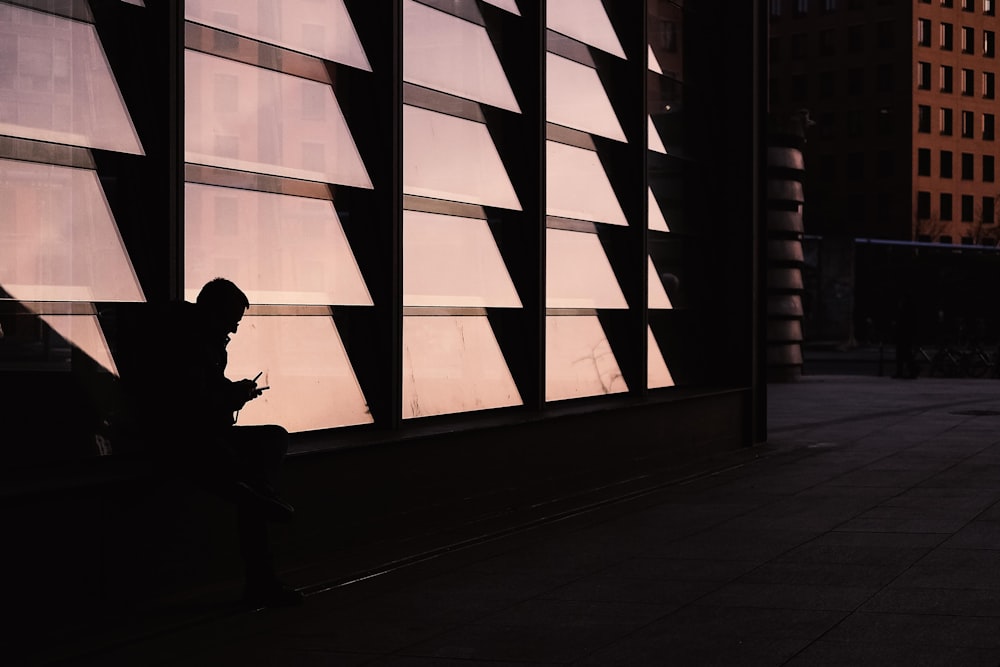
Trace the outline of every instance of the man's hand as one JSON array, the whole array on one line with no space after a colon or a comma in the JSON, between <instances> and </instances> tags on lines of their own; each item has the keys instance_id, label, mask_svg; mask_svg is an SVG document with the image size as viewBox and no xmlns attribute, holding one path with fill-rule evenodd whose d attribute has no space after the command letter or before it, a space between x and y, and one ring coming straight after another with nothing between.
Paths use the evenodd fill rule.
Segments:
<instances>
[{"instance_id":1,"label":"man's hand","mask_svg":"<svg viewBox=\"0 0 1000 667\"><path fill-rule=\"evenodd\" d=\"M244 379L234 383L238 386L237 393L244 403L254 399L261 395L262 391L257 385L254 380Z\"/></svg>"}]
</instances>

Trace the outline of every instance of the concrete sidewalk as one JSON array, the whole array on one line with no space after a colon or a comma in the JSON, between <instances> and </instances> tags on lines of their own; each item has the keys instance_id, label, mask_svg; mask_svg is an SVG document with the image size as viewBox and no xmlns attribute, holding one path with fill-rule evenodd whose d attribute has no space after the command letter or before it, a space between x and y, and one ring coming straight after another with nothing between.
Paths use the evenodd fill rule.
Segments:
<instances>
[{"instance_id":1,"label":"concrete sidewalk","mask_svg":"<svg viewBox=\"0 0 1000 667\"><path fill-rule=\"evenodd\" d=\"M1000 665L1000 382L993 380L901 380L854 376L817 376L769 388L769 443L751 452L741 452L698 474L448 549L388 569L364 580L312 588L303 608L226 614L72 663L98 665L381 666L564 665L598 666L689 665Z\"/></svg>"}]
</instances>

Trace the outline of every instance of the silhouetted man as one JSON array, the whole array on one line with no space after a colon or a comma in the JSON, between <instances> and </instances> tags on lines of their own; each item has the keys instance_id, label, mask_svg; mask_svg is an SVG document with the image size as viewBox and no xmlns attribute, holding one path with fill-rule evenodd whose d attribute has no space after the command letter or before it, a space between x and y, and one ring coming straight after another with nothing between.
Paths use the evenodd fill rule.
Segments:
<instances>
[{"instance_id":1,"label":"silhouetted man","mask_svg":"<svg viewBox=\"0 0 1000 667\"><path fill-rule=\"evenodd\" d=\"M148 443L157 461L171 470L186 475L237 503L240 546L246 569L245 600L259 607L298 604L302 596L278 580L269 546L267 521L289 521L295 510L277 496L275 488L281 463L287 451L288 432L278 425L236 426L238 411L266 390L251 379L232 381L226 377L227 346L250 303L245 294L230 280L217 278L204 285L195 302L172 303L146 322L154 346L122 378L133 380L125 385L127 411L133 431ZM141 410L158 412L148 423L143 423Z\"/></svg>"}]
</instances>

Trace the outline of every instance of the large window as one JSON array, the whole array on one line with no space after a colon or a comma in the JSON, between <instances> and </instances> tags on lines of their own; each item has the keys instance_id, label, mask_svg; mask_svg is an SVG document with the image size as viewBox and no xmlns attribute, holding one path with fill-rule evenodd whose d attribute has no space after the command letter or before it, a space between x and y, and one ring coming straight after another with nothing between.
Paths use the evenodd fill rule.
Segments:
<instances>
[{"instance_id":1,"label":"large window","mask_svg":"<svg viewBox=\"0 0 1000 667\"><path fill-rule=\"evenodd\" d=\"M723 260L735 273L714 271L719 240L744 229L710 173L733 142L709 131L712 114L732 96L693 54L706 54L716 35L679 2L614 3L603 0L549 0L543 5L505 0L362 2L354 0L186 0L182 3L0 2L0 369L16 373L23 397L13 408L68 415L84 456L102 453L92 437L113 407L131 307L194 299L203 284L220 275L236 282L250 298L250 309L229 347L229 377L261 375L273 389L238 415L240 424L281 423L294 433L326 431L395 433L416 423L461 424L485 412L504 420L542 414L548 403L670 399L677 390L748 385L752 364L715 360L716 350L738 348L748 361L749 308L718 308L718 303L750 303L750 259L737 251ZM732 155L752 154L755 124L737 130L747 142ZM791 56L810 48L800 34L788 41ZM741 175L757 163L749 158L731 167ZM805 78L784 93L805 97ZM823 95L836 96L831 77L823 77ZM823 37L823 52L833 52L837 35ZM734 72L723 78L759 88ZM797 0L785 8L806 11L809 3ZM861 93L859 69L850 90ZM892 88L882 71L878 90ZM704 202L726 200L709 213Z\"/></svg>"}]
</instances>

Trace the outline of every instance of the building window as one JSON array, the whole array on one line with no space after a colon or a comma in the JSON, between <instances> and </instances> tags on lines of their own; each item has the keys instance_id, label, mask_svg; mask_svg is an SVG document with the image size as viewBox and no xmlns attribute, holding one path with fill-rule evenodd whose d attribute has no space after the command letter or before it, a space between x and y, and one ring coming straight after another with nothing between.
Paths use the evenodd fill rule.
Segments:
<instances>
[{"instance_id":1,"label":"building window","mask_svg":"<svg viewBox=\"0 0 1000 667\"><path fill-rule=\"evenodd\" d=\"M921 46L930 46L931 42L930 31L931 27L929 19L920 18L917 22L917 43Z\"/></svg>"},{"instance_id":2,"label":"building window","mask_svg":"<svg viewBox=\"0 0 1000 667\"><path fill-rule=\"evenodd\" d=\"M795 9L796 15L802 16L807 14L809 9L809 0L795 0Z\"/></svg>"},{"instance_id":3,"label":"building window","mask_svg":"<svg viewBox=\"0 0 1000 667\"><path fill-rule=\"evenodd\" d=\"M860 110L854 109L847 112L847 134L851 137L859 137L864 135L864 112Z\"/></svg>"},{"instance_id":4,"label":"building window","mask_svg":"<svg viewBox=\"0 0 1000 667\"><path fill-rule=\"evenodd\" d=\"M928 90L930 89L930 63L926 62L918 62L917 81L917 85L919 89Z\"/></svg>"},{"instance_id":5,"label":"building window","mask_svg":"<svg viewBox=\"0 0 1000 667\"><path fill-rule=\"evenodd\" d=\"M985 140L990 141L994 140L995 124L995 114L984 113L982 117L982 139Z\"/></svg>"},{"instance_id":6,"label":"building window","mask_svg":"<svg viewBox=\"0 0 1000 667\"><path fill-rule=\"evenodd\" d=\"M953 25L950 23L942 22L940 26L940 49L949 51L953 49Z\"/></svg>"},{"instance_id":7,"label":"building window","mask_svg":"<svg viewBox=\"0 0 1000 667\"><path fill-rule=\"evenodd\" d=\"M995 220L995 198L991 196L982 196L982 203L981 220L983 224L990 225L994 224Z\"/></svg>"},{"instance_id":8,"label":"building window","mask_svg":"<svg viewBox=\"0 0 1000 667\"><path fill-rule=\"evenodd\" d=\"M802 58L806 57L806 45L805 34L800 33L791 35L791 58Z\"/></svg>"},{"instance_id":9,"label":"building window","mask_svg":"<svg viewBox=\"0 0 1000 667\"><path fill-rule=\"evenodd\" d=\"M918 176L931 176L931 150L927 148L918 148Z\"/></svg>"},{"instance_id":10,"label":"building window","mask_svg":"<svg viewBox=\"0 0 1000 667\"><path fill-rule=\"evenodd\" d=\"M948 245L952 244L952 236L950 235L941 235L939 238L939 243Z\"/></svg>"},{"instance_id":11,"label":"building window","mask_svg":"<svg viewBox=\"0 0 1000 667\"><path fill-rule=\"evenodd\" d=\"M983 72L982 80L983 94L983 98L988 99L994 99L995 95L995 74L992 72Z\"/></svg>"},{"instance_id":12,"label":"building window","mask_svg":"<svg viewBox=\"0 0 1000 667\"><path fill-rule=\"evenodd\" d=\"M848 77L847 90L849 95L861 95L864 91L864 70L860 68L852 68L848 70Z\"/></svg>"},{"instance_id":13,"label":"building window","mask_svg":"<svg viewBox=\"0 0 1000 667\"><path fill-rule=\"evenodd\" d=\"M781 56L781 42L779 37L771 37L769 40L768 56L771 63L775 63L779 61Z\"/></svg>"},{"instance_id":14,"label":"building window","mask_svg":"<svg viewBox=\"0 0 1000 667\"><path fill-rule=\"evenodd\" d=\"M880 92L891 92L894 87L894 83L893 70L891 64L879 64L876 71L877 83L877 90Z\"/></svg>"},{"instance_id":15,"label":"building window","mask_svg":"<svg viewBox=\"0 0 1000 667\"><path fill-rule=\"evenodd\" d=\"M796 75L792 77L791 87L793 99L796 101L804 101L807 95L807 88L806 77L803 75Z\"/></svg>"},{"instance_id":16,"label":"building window","mask_svg":"<svg viewBox=\"0 0 1000 667\"><path fill-rule=\"evenodd\" d=\"M986 15L991 16L995 15L994 0L983 0L983 13Z\"/></svg>"},{"instance_id":17,"label":"building window","mask_svg":"<svg viewBox=\"0 0 1000 667\"><path fill-rule=\"evenodd\" d=\"M974 8L975 0L962 0L962 4L961 7L963 11L969 12L973 12Z\"/></svg>"},{"instance_id":18,"label":"building window","mask_svg":"<svg viewBox=\"0 0 1000 667\"><path fill-rule=\"evenodd\" d=\"M948 108L940 108L940 115L939 123L940 127L940 134L948 136L953 135L953 116L952 109Z\"/></svg>"},{"instance_id":19,"label":"building window","mask_svg":"<svg viewBox=\"0 0 1000 667\"><path fill-rule=\"evenodd\" d=\"M951 93L953 89L953 69L951 66L941 65L939 70L940 82L940 92Z\"/></svg>"},{"instance_id":20,"label":"building window","mask_svg":"<svg viewBox=\"0 0 1000 667\"><path fill-rule=\"evenodd\" d=\"M889 108L883 108L885 107L879 109L876 118L876 131L879 136L890 136L893 130L892 115Z\"/></svg>"},{"instance_id":21,"label":"building window","mask_svg":"<svg viewBox=\"0 0 1000 667\"><path fill-rule=\"evenodd\" d=\"M846 166L847 170L847 176L849 180L864 180L864 154L861 152L852 152L847 154L847 162Z\"/></svg>"},{"instance_id":22,"label":"building window","mask_svg":"<svg viewBox=\"0 0 1000 667\"><path fill-rule=\"evenodd\" d=\"M961 47L963 53L974 53L975 40L974 35L974 28L966 26L961 28L962 36L962 42Z\"/></svg>"},{"instance_id":23,"label":"building window","mask_svg":"<svg viewBox=\"0 0 1000 667\"><path fill-rule=\"evenodd\" d=\"M939 198L939 217L941 221L952 221L952 210L953 206L952 201L952 193L940 193Z\"/></svg>"},{"instance_id":24,"label":"building window","mask_svg":"<svg viewBox=\"0 0 1000 667\"><path fill-rule=\"evenodd\" d=\"M919 191L917 194L917 217L921 220L926 220L930 219L931 199L931 192Z\"/></svg>"},{"instance_id":25,"label":"building window","mask_svg":"<svg viewBox=\"0 0 1000 667\"><path fill-rule=\"evenodd\" d=\"M983 56L991 58L995 56L995 34L993 31L985 30L983 32L984 37L983 48Z\"/></svg>"},{"instance_id":26,"label":"building window","mask_svg":"<svg viewBox=\"0 0 1000 667\"><path fill-rule=\"evenodd\" d=\"M970 69L962 68L962 83L961 94L969 96L974 95L974 71Z\"/></svg>"},{"instance_id":27,"label":"building window","mask_svg":"<svg viewBox=\"0 0 1000 667\"><path fill-rule=\"evenodd\" d=\"M961 136L964 138L974 138L974 112L965 110L961 111Z\"/></svg>"},{"instance_id":28,"label":"building window","mask_svg":"<svg viewBox=\"0 0 1000 667\"><path fill-rule=\"evenodd\" d=\"M961 195L961 222L973 222L974 218L974 195Z\"/></svg>"},{"instance_id":29,"label":"building window","mask_svg":"<svg viewBox=\"0 0 1000 667\"><path fill-rule=\"evenodd\" d=\"M847 47L849 52L854 53L862 51L864 47L864 37L863 26L859 25L852 25L847 28Z\"/></svg>"},{"instance_id":30,"label":"building window","mask_svg":"<svg viewBox=\"0 0 1000 667\"><path fill-rule=\"evenodd\" d=\"M931 110L930 106L924 105L918 105L918 132L925 133L929 133L930 131Z\"/></svg>"},{"instance_id":31,"label":"building window","mask_svg":"<svg viewBox=\"0 0 1000 667\"><path fill-rule=\"evenodd\" d=\"M941 0L941 6L949 8L953 7L953 0Z\"/></svg>"},{"instance_id":32,"label":"building window","mask_svg":"<svg viewBox=\"0 0 1000 667\"><path fill-rule=\"evenodd\" d=\"M892 21L882 21L876 24L876 44L879 49L890 49L894 47L894 27Z\"/></svg>"},{"instance_id":33,"label":"building window","mask_svg":"<svg viewBox=\"0 0 1000 667\"><path fill-rule=\"evenodd\" d=\"M820 56L832 56L836 54L835 32L831 29L826 29L821 31L819 36L820 40Z\"/></svg>"},{"instance_id":34,"label":"building window","mask_svg":"<svg viewBox=\"0 0 1000 667\"><path fill-rule=\"evenodd\" d=\"M877 161L878 175L883 178L889 178L895 173L895 159L893 151L882 150L877 153Z\"/></svg>"},{"instance_id":35,"label":"building window","mask_svg":"<svg viewBox=\"0 0 1000 667\"><path fill-rule=\"evenodd\" d=\"M971 153L961 153L961 180L974 180L974 155Z\"/></svg>"},{"instance_id":36,"label":"building window","mask_svg":"<svg viewBox=\"0 0 1000 667\"><path fill-rule=\"evenodd\" d=\"M770 0L770 14L772 18L777 18L781 17L783 0Z\"/></svg>"},{"instance_id":37,"label":"building window","mask_svg":"<svg viewBox=\"0 0 1000 667\"><path fill-rule=\"evenodd\" d=\"M837 0L824 0L824 11L828 13L836 11L837 7Z\"/></svg>"},{"instance_id":38,"label":"building window","mask_svg":"<svg viewBox=\"0 0 1000 667\"><path fill-rule=\"evenodd\" d=\"M819 98L828 99L834 97L835 93L834 78L834 72L830 71L826 71L819 74Z\"/></svg>"},{"instance_id":39,"label":"building window","mask_svg":"<svg viewBox=\"0 0 1000 667\"><path fill-rule=\"evenodd\" d=\"M993 155L983 155L982 160L982 178L983 182L994 182L995 178L995 159Z\"/></svg>"},{"instance_id":40,"label":"building window","mask_svg":"<svg viewBox=\"0 0 1000 667\"><path fill-rule=\"evenodd\" d=\"M940 155L939 174L941 178L946 178L951 179L953 171L953 155L951 151L941 150Z\"/></svg>"}]
</instances>

